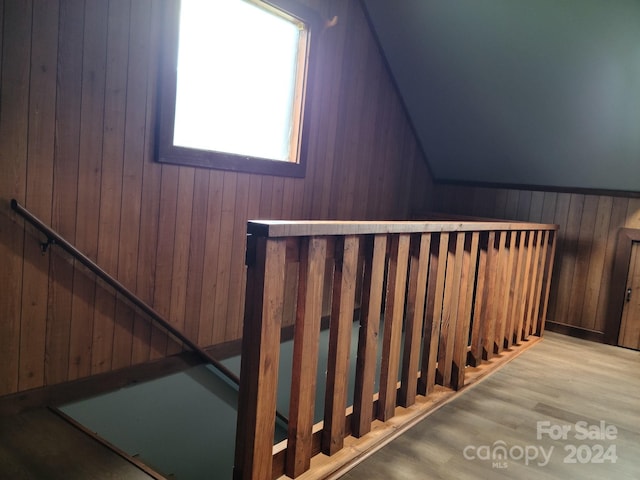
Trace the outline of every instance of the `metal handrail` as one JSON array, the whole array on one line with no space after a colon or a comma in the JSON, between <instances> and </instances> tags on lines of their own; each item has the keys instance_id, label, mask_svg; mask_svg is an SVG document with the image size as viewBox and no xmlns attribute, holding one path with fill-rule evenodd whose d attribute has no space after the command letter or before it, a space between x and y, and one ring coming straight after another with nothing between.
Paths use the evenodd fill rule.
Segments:
<instances>
[{"instance_id":1,"label":"metal handrail","mask_svg":"<svg viewBox=\"0 0 640 480\"><path fill-rule=\"evenodd\" d=\"M234 384L239 386L239 378L218 360L173 326L150 306L113 277L47 225L21 205L17 200L11 199L11 207L39 230L46 235L47 241L40 244L44 254L50 245L56 245L62 248L118 292L147 315L155 322L194 352L204 361L214 366L220 373Z\"/></svg>"}]
</instances>

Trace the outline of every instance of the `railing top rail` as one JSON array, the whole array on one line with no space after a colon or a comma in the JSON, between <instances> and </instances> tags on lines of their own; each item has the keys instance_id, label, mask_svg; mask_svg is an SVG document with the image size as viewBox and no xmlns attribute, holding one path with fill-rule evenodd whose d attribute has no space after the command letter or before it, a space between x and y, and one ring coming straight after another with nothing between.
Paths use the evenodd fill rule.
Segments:
<instances>
[{"instance_id":1,"label":"railing top rail","mask_svg":"<svg viewBox=\"0 0 640 480\"><path fill-rule=\"evenodd\" d=\"M277 220L249 220L247 227L248 233L257 236L274 238L283 237L337 235L349 235L372 234L401 233L439 232L486 231L517 231L540 230L558 230L558 225L550 224L517 222L453 221L299 221Z\"/></svg>"}]
</instances>

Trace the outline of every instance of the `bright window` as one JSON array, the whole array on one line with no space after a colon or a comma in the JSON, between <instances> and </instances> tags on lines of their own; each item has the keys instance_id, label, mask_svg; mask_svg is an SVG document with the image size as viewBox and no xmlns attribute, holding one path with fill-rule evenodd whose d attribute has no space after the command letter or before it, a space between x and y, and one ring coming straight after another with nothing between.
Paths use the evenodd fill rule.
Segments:
<instances>
[{"instance_id":1,"label":"bright window","mask_svg":"<svg viewBox=\"0 0 640 480\"><path fill-rule=\"evenodd\" d=\"M287 11L277 8L278 1L266 2L255 0L181 0L176 22L174 17L172 42L166 52L161 95L159 161L245 171L300 176L304 174L302 128L304 121L304 104L309 52L309 25L288 0Z\"/></svg>"}]
</instances>

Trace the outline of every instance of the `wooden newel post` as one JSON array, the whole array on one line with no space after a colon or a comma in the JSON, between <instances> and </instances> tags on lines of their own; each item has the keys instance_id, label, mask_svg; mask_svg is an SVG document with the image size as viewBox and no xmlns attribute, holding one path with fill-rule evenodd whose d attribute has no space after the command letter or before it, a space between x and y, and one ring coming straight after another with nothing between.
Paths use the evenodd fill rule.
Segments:
<instances>
[{"instance_id":1,"label":"wooden newel post","mask_svg":"<svg viewBox=\"0 0 640 480\"><path fill-rule=\"evenodd\" d=\"M247 242L247 284L242 345L242 352L234 469L233 480L270 480L272 476L272 453L274 438L281 326L283 310L285 271L286 238L269 238L250 236Z\"/></svg>"}]
</instances>

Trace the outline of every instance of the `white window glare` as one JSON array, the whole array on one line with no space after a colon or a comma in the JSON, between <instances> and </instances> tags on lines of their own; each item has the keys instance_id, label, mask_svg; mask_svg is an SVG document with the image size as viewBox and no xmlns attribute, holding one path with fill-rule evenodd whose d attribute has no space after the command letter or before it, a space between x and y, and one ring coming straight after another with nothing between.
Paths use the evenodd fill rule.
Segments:
<instances>
[{"instance_id":1,"label":"white window glare","mask_svg":"<svg viewBox=\"0 0 640 480\"><path fill-rule=\"evenodd\" d=\"M173 144L177 146L286 161L296 161L295 152L290 152L296 84L296 75L300 30L297 24L243 0L181 0L175 117Z\"/></svg>"}]
</instances>

